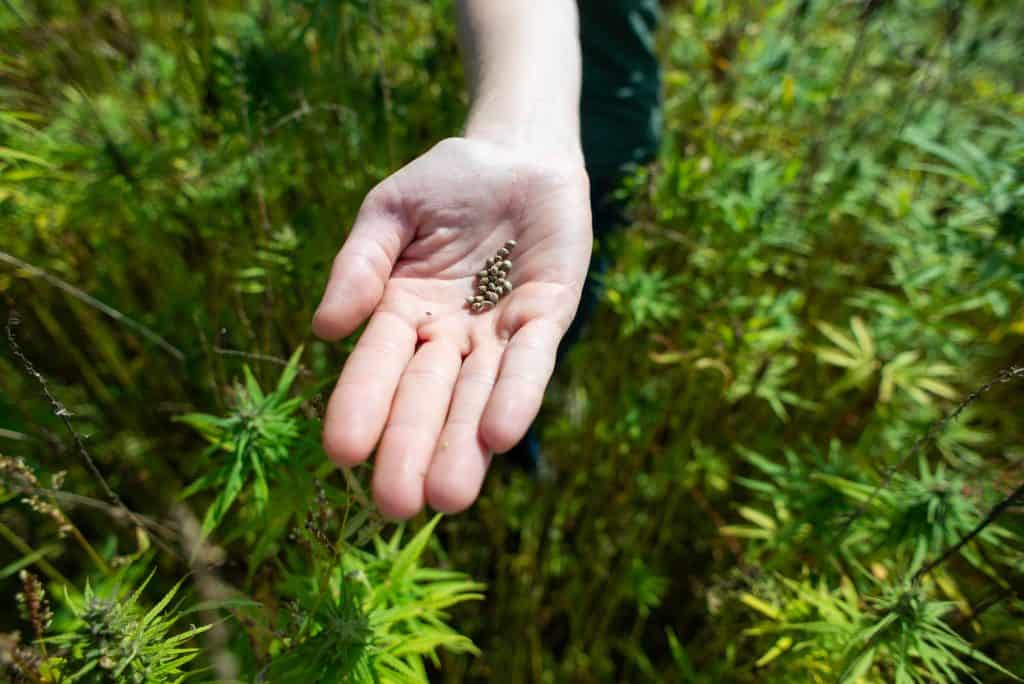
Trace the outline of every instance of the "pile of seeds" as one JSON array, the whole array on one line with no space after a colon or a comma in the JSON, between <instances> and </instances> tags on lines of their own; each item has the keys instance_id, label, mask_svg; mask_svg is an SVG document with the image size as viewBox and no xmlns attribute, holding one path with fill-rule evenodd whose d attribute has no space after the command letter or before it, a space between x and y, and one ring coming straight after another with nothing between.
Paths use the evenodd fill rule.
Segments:
<instances>
[{"instance_id":1,"label":"pile of seeds","mask_svg":"<svg viewBox=\"0 0 1024 684\"><path fill-rule=\"evenodd\" d=\"M475 314L493 308L501 298L509 293L512 289L512 285L508 278L512 263L510 258L511 251L517 244L515 240L508 240L503 247L498 250L495 256L488 259L485 268L477 273L477 293L465 301Z\"/></svg>"}]
</instances>

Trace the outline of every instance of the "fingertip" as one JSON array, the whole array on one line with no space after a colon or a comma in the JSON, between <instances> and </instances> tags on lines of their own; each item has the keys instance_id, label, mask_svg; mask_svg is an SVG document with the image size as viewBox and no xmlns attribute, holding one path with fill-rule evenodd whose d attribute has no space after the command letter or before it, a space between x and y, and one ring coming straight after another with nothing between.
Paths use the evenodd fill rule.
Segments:
<instances>
[{"instance_id":1,"label":"fingertip","mask_svg":"<svg viewBox=\"0 0 1024 684\"><path fill-rule=\"evenodd\" d=\"M344 467L353 467L364 462L368 457L373 445L356 430L339 424L335 421L329 421L325 424L322 434L322 445L329 459L337 465Z\"/></svg>"},{"instance_id":2,"label":"fingertip","mask_svg":"<svg viewBox=\"0 0 1024 684\"><path fill-rule=\"evenodd\" d=\"M350 331L347 332L339 323L336 316L333 316L327 305L323 302L314 314L312 321L312 329L314 334L319 338L325 341L335 341L347 335Z\"/></svg>"},{"instance_id":3,"label":"fingertip","mask_svg":"<svg viewBox=\"0 0 1024 684\"><path fill-rule=\"evenodd\" d=\"M481 438L488 449L495 453L504 453L512 449L524 436L529 426L529 422L522 426L509 419L507 414L502 410L500 406L496 406L493 397L481 421L480 430Z\"/></svg>"},{"instance_id":4,"label":"fingertip","mask_svg":"<svg viewBox=\"0 0 1024 684\"><path fill-rule=\"evenodd\" d=\"M346 294L348 287L343 283L333 281L329 284L320 304L313 316L312 327L314 334L325 341L335 341L351 335L370 315L381 298L381 288L374 284L372 279L367 279L364 287L356 294Z\"/></svg>"},{"instance_id":5,"label":"fingertip","mask_svg":"<svg viewBox=\"0 0 1024 684\"><path fill-rule=\"evenodd\" d=\"M427 502L431 508L441 513L450 514L460 513L466 510L476 501L481 488L482 478L453 478L451 473L437 473L432 470L426 481L425 494Z\"/></svg>"},{"instance_id":6,"label":"fingertip","mask_svg":"<svg viewBox=\"0 0 1024 684\"><path fill-rule=\"evenodd\" d=\"M423 499L422 487L417 491L398 482L386 480L380 476L380 470L375 470L372 487L374 500L380 512L385 518L395 521L404 521L414 516L422 510L424 504Z\"/></svg>"}]
</instances>

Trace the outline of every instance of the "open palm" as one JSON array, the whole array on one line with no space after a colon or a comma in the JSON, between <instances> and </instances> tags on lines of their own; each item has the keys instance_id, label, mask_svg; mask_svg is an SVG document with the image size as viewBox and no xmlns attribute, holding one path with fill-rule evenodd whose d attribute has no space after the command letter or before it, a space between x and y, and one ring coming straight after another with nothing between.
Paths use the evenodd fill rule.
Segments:
<instances>
[{"instance_id":1,"label":"open palm","mask_svg":"<svg viewBox=\"0 0 1024 684\"><path fill-rule=\"evenodd\" d=\"M374 188L365 199L351 233L336 258L327 288L314 320L314 332L326 339L337 339L353 332L366 318L370 320L342 372L327 409L323 436L326 453L339 464L349 466L365 461L379 440L373 479L374 498L385 516L407 518L427 504L446 513L465 509L477 498L492 452L505 452L521 439L537 413L554 366L557 347L576 311L589 260L592 238L586 175L578 163L546 163L529 152L475 140L453 138L442 142ZM510 277L514 289L491 310L472 314L464 301L473 292L475 275L508 239L515 239Z\"/></svg>"}]
</instances>

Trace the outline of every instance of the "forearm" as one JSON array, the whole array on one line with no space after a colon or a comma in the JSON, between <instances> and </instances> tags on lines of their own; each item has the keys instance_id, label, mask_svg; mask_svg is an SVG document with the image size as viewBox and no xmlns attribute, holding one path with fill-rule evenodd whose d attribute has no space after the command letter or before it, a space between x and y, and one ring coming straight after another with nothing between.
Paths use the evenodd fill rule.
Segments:
<instances>
[{"instance_id":1,"label":"forearm","mask_svg":"<svg viewBox=\"0 0 1024 684\"><path fill-rule=\"evenodd\" d=\"M460 38L471 96L471 107L465 135L505 143L534 147L582 163L579 129L579 108L581 63L576 0L458 0Z\"/></svg>"}]
</instances>

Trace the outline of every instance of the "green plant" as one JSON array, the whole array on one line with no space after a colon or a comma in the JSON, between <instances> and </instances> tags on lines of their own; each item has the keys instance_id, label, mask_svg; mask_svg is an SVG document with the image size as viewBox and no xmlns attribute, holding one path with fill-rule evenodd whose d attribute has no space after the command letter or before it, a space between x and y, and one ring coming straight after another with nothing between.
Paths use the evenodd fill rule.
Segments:
<instances>
[{"instance_id":1,"label":"green plant","mask_svg":"<svg viewBox=\"0 0 1024 684\"><path fill-rule=\"evenodd\" d=\"M355 340L329 346L311 339L308 325L331 262L368 189L403 162L461 128L466 105L450 0L95 2L9 0L0 6L0 295L12 333L0 352L0 589L0 677L43 680L68 634L87 652L82 623L58 602L50 626L40 597L131 596L153 573L124 624L136 624L184 577L159 620L177 618L168 640L194 622L211 627L186 643L195 680L247 681L344 676L467 682L713 682L725 684L835 683L841 676L875 682L978 678L996 684L1024 674L1020 371L1024 337L1022 14L1012 3L954 0L831 3L818 0L662 3L664 142L656 162L637 170L618 195L629 202L629 225L610 241L603 298L589 330L562 363L538 428L546 466L536 481L495 459L481 500L471 511L436 522L414 565L392 584L394 564L429 521L414 520L398 540L367 499L368 467L338 472L319 449L322 391L336 376ZM445 604L480 592L465 575L487 582L486 598ZM43 577L27 592L20 571Z\"/></svg>"},{"instance_id":2,"label":"green plant","mask_svg":"<svg viewBox=\"0 0 1024 684\"><path fill-rule=\"evenodd\" d=\"M264 393L248 366L244 366L245 384L235 388L235 408L230 416L222 418L205 414L187 414L178 419L198 430L212 444L203 456L215 461L222 460L183 492L184 498L208 489L216 489L216 494L202 521L202 534L207 535L220 523L247 484L251 483L251 499L258 516L266 512L270 494L269 479L289 472L287 465L295 455L295 445L300 436L299 422L294 415L303 397L289 397L289 391L299 371L300 348L292 356L271 393ZM227 459L218 458L227 453Z\"/></svg>"},{"instance_id":3,"label":"green plant","mask_svg":"<svg viewBox=\"0 0 1024 684\"><path fill-rule=\"evenodd\" d=\"M288 582L297 595L297 637L287 639L296 642L271 662L269 673L275 681L369 682L390 681L413 684L429 681L423 658L437 662L437 650L443 648L454 653L480 653L473 643L446 624L447 610L464 601L482 599L484 585L470 580L462 573L419 566L419 560L441 516L437 516L402 547L402 530L397 530L388 542L377 538L371 553L352 549L343 552L339 563L328 569L324 586L298 574Z\"/></svg>"},{"instance_id":4,"label":"green plant","mask_svg":"<svg viewBox=\"0 0 1024 684\"><path fill-rule=\"evenodd\" d=\"M180 587L180 582L171 589L153 606L147 610L140 602L141 594L151 579L147 579L134 589L115 584L112 589L98 592L87 584L81 598L66 597L72 620L59 633L43 641L57 650L53 660L44 666L41 674L46 681L91 683L120 682L136 684L157 684L183 681L188 674L186 666L197 657L199 649L185 645L198 635L208 630L209 626L195 626L176 632L172 631L181 618L180 608L171 605Z\"/></svg>"}]
</instances>

